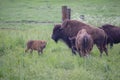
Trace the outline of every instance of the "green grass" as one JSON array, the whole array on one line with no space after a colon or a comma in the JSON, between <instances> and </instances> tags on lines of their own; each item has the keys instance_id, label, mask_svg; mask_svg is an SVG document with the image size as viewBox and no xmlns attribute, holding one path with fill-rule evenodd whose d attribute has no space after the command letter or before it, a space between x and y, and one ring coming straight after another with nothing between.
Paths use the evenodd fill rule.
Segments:
<instances>
[{"instance_id":1,"label":"green grass","mask_svg":"<svg viewBox=\"0 0 120 80\"><path fill-rule=\"evenodd\" d=\"M51 38L52 30L55 23L57 23L61 22L61 6L64 5L68 5L72 10L72 19L78 19L79 21L79 16L82 14L86 15L85 16L85 22L96 26L100 26L106 23L114 24L115 25L120 26L120 22L119 24L120 18L120 9L119 11L120 5L119 6L120 2L119 0L111 1L113 0L94 0L90 1L86 0L80 0L76 1L68 0L45 0L47 1L41 0L35 0L31 1L27 0L3 0L5 1L0 0L0 80L119 80L120 78L120 44L118 44L114 45L113 49L109 49L109 56L106 56L104 52L102 59L99 56L99 52L95 45L94 47L90 56L91 57L85 58L80 58L79 55L75 56L73 56L70 49L61 41L60 41L56 44ZM39 56L36 50L31 55L29 52L25 53L24 51L26 47L26 42L31 39L38 40L46 40L47 42L47 46L44 50L43 54ZM25 22L28 21L38 21L38 23L32 22ZM42 23L44 22L56 22L54 23Z\"/></svg>"}]
</instances>

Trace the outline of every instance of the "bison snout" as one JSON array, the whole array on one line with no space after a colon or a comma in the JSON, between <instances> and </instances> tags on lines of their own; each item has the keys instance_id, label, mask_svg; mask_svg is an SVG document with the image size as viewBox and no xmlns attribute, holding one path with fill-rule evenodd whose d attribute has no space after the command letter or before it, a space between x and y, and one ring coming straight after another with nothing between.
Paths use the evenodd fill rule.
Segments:
<instances>
[{"instance_id":1,"label":"bison snout","mask_svg":"<svg viewBox=\"0 0 120 80\"><path fill-rule=\"evenodd\" d=\"M51 37L57 44L58 40L55 36L54 36Z\"/></svg>"},{"instance_id":2,"label":"bison snout","mask_svg":"<svg viewBox=\"0 0 120 80\"><path fill-rule=\"evenodd\" d=\"M54 40L54 36L50 37Z\"/></svg>"}]
</instances>

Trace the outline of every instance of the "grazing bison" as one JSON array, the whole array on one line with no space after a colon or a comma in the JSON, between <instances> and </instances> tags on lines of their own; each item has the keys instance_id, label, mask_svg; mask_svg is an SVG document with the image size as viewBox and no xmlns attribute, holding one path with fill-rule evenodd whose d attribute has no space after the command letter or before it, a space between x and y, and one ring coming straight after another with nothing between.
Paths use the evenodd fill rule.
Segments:
<instances>
[{"instance_id":1,"label":"grazing bison","mask_svg":"<svg viewBox=\"0 0 120 80\"><path fill-rule=\"evenodd\" d=\"M115 44L120 43L120 27L108 24L103 25L102 27L98 27L104 30L108 37L107 40L107 44L110 44L111 49L114 43Z\"/></svg>"},{"instance_id":2,"label":"grazing bison","mask_svg":"<svg viewBox=\"0 0 120 80\"><path fill-rule=\"evenodd\" d=\"M90 52L92 49L93 48L93 44L95 44L93 43L93 40L91 36L92 36L87 33L86 29L83 29L78 32L76 37L72 37L72 38L70 38L70 40L74 40L75 39L75 46L72 47L76 47L78 53L79 53L80 56L86 56L91 53ZM71 41L72 42L72 41ZM72 44L72 43L71 44ZM74 48L73 49L74 49Z\"/></svg>"},{"instance_id":3,"label":"grazing bison","mask_svg":"<svg viewBox=\"0 0 120 80\"><path fill-rule=\"evenodd\" d=\"M39 53L43 53L43 50L46 46L47 42L46 41L38 40L31 40L27 42L27 47L25 51L26 52L30 49L31 54L33 51L33 50L37 50L39 55Z\"/></svg>"},{"instance_id":4,"label":"grazing bison","mask_svg":"<svg viewBox=\"0 0 120 80\"><path fill-rule=\"evenodd\" d=\"M91 26L85 23L75 20L65 20L60 27L60 24L59 27L57 27L55 26L53 30L52 39L56 41L56 42L60 39L62 39L72 50L72 46L71 43L69 39L69 37L73 37L77 35L78 31L82 29L86 29L87 33L91 35L93 40L94 44L96 44L98 48L99 49L101 54L100 55L101 57L104 50L107 56L108 54L106 45L107 39L106 41L107 37L107 36L105 32L104 31L104 30L94 27ZM75 46L75 43L74 44Z\"/></svg>"},{"instance_id":5,"label":"grazing bison","mask_svg":"<svg viewBox=\"0 0 120 80\"><path fill-rule=\"evenodd\" d=\"M71 41L70 41L68 36L64 34L64 32L61 28L61 24L58 24L54 25L54 27L52 35L52 39L57 43L59 39L63 40L67 45L70 49L71 48L73 54L76 54L74 50L73 52Z\"/></svg>"}]
</instances>

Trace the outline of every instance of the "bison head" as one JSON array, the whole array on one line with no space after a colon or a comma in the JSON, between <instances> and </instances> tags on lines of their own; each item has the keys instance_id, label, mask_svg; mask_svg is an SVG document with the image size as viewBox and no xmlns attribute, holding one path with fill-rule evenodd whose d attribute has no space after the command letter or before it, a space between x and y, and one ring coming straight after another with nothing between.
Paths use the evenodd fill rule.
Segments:
<instances>
[{"instance_id":1,"label":"bison head","mask_svg":"<svg viewBox=\"0 0 120 80\"><path fill-rule=\"evenodd\" d=\"M61 24L57 24L56 26L55 24L52 35L52 39L56 42L58 42L58 40L62 38L62 36L63 32L62 34Z\"/></svg>"},{"instance_id":2,"label":"bison head","mask_svg":"<svg viewBox=\"0 0 120 80\"><path fill-rule=\"evenodd\" d=\"M66 35L65 32L63 28L62 29L61 24L58 24L54 26L53 31L51 38L56 42L58 42L59 39L60 41L60 39L67 44L68 47L71 48L73 53L76 54L74 50L72 48L71 40L70 42L68 35L67 37L67 33Z\"/></svg>"}]
</instances>

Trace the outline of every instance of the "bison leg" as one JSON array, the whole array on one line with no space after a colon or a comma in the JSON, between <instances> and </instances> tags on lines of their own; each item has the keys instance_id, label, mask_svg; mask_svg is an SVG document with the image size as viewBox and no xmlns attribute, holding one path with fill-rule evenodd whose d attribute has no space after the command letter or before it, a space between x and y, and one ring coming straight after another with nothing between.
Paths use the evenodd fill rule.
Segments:
<instances>
[{"instance_id":1,"label":"bison leg","mask_svg":"<svg viewBox=\"0 0 120 80\"><path fill-rule=\"evenodd\" d=\"M39 50L38 50L38 54L39 56L41 51Z\"/></svg>"},{"instance_id":2,"label":"bison leg","mask_svg":"<svg viewBox=\"0 0 120 80\"><path fill-rule=\"evenodd\" d=\"M85 56L84 55L82 51L79 51L79 56L81 57Z\"/></svg>"},{"instance_id":3,"label":"bison leg","mask_svg":"<svg viewBox=\"0 0 120 80\"><path fill-rule=\"evenodd\" d=\"M107 46L103 46L105 52L108 57L108 51Z\"/></svg>"},{"instance_id":4,"label":"bison leg","mask_svg":"<svg viewBox=\"0 0 120 80\"><path fill-rule=\"evenodd\" d=\"M111 50L113 46L113 42L114 42L112 38L109 36L109 41L108 41L110 44L110 48Z\"/></svg>"},{"instance_id":5,"label":"bison leg","mask_svg":"<svg viewBox=\"0 0 120 80\"><path fill-rule=\"evenodd\" d=\"M38 49L38 53L40 56L40 53L44 53L43 52L41 48L39 51Z\"/></svg>"},{"instance_id":6,"label":"bison leg","mask_svg":"<svg viewBox=\"0 0 120 80\"><path fill-rule=\"evenodd\" d=\"M31 54L33 51L33 49L31 49L30 52Z\"/></svg>"},{"instance_id":7,"label":"bison leg","mask_svg":"<svg viewBox=\"0 0 120 80\"><path fill-rule=\"evenodd\" d=\"M72 52L75 56L76 54L76 48L74 47L70 48L72 49Z\"/></svg>"},{"instance_id":8,"label":"bison leg","mask_svg":"<svg viewBox=\"0 0 120 80\"><path fill-rule=\"evenodd\" d=\"M102 57L103 50L102 46L97 44L97 48L99 49L100 53L100 57Z\"/></svg>"},{"instance_id":9,"label":"bison leg","mask_svg":"<svg viewBox=\"0 0 120 80\"><path fill-rule=\"evenodd\" d=\"M75 42L75 37L69 38L70 40L70 45L71 43L70 47L72 51L72 52L75 56L76 54L75 50L76 52Z\"/></svg>"},{"instance_id":10,"label":"bison leg","mask_svg":"<svg viewBox=\"0 0 120 80\"><path fill-rule=\"evenodd\" d=\"M78 50L79 56L82 57L82 52L79 48Z\"/></svg>"},{"instance_id":11,"label":"bison leg","mask_svg":"<svg viewBox=\"0 0 120 80\"><path fill-rule=\"evenodd\" d=\"M41 49L41 53L43 53L43 49L46 47L42 47Z\"/></svg>"},{"instance_id":12,"label":"bison leg","mask_svg":"<svg viewBox=\"0 0 120 80\"><path fill-rule=\"evenodd\" d=\"M25 49L25 53L30 49L27 49L29 48Z\"/></svg>"},{"instance_id":13,"label":"bison leg","mask_svg":"<svg viewBox=\"0 0 120 80\"><path fill-rule=\"evenodd\" d=\"M82 57L81 52L78 52L80 57Z\"/></svg>"},{"instance_id":14,"label":"bison leg","mask_svg":"<svg viewBox=\"0 0 120 80\"><path fill-rule=\"evenodd\" d=\"M110 44L110 49L112 49L113 45L112 41Z\"/></svg>"}]
</instances>

